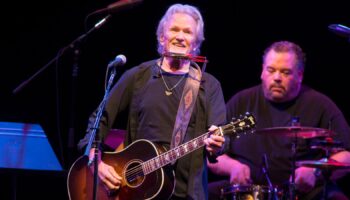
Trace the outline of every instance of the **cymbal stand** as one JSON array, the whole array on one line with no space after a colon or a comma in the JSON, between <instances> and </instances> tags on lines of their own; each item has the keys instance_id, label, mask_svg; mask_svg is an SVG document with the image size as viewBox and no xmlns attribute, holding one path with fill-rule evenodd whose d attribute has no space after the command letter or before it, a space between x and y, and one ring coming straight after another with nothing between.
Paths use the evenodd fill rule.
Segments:
<instances>
[{"instance_id":1,"label":"cymbal stand","mask_svg":"<svg viewBox=\"0 0 350 200\"><path fill-rule=\"evenodd\" d=\"M295 180L296 161L296 151L297 141L297 137L295 137L293 138L292 147L292 179L290 184L289 185L289 194L290 200L294 200L296 199L295 196L296 191ZM295 133L296 135L296 132Z\"/></svg>"},{"instance_id":2,"label":"cymbal stand","mask_svg":"<svg viewBox=\"0 0 350 200\"><path fill-rule=\"evenodd\" d=\"M293 133L294 137L291 139L293 139L292 144L292 179L290 184L289 185L289 199L291 200L295 200L296 198L296 192L295 177L296 163L296 159L297 139L297 135L298 129L292 129L294 130ZM299 117L294 116L292 119L291 124L293 126L300 126L300 121Z\"/></svg>"},{"instance_id":3,"label":"cymbal stand","mask_svg":"<svg viewBox=\"0 0 350 200\"><path fill-rule=\"evenodd\" d=\"M321 172L324 179L323 192L323 194L322 199L325 200L327 199L328 195L328 186L330 182L331 170L327 168L323 169L321 169ZM328 160L328 158L324 158L327 160ZM317 173L317 170L316 171Z\"/></svg>"},{"instance_id":4,"label":"cymbal stand","mask_svg":"<svg viewBox=\"0 0 350 200\"><path fill-rule=\"evenodd\" d=\"M324 199L322 200L326 200L328 196L328 186L330 182L331 170L327 168L323 169L321 169L321 172L324 179L323 194L322 198ZM327 141L325 146L326 147L322 148L325 152L325 156L322 160L326 161L327 162L330 157L331 152L334 144L335 144L332 138L331 137L327 137L326 140ZM317 176L319 176L319 169L316 169L315 174ZM330 120L328 126L329 126L329 130L331 130L332 124ZM349 38L350 40L350 37Z\"/></svg>"},{"instance_id":5,"label":"cymbal stand","mask_svg":"<svg viewBox=\"0 0 350 200\"><path fill-rule=\"evenodd\" d=\"M330 182L331 170L327 168L323 168L325 169L321 169L321 172L324 179L323 192L322 199L325 200L327 199L328 195L328 186ZM325 158L321 159L326 162L327 162L330 156L331 146L327 146L323 149L325 152ZM318 170L317 168L316 172L316 174ZM316 175L317 177L317 174Z\"/></svg>"}]
</instances>

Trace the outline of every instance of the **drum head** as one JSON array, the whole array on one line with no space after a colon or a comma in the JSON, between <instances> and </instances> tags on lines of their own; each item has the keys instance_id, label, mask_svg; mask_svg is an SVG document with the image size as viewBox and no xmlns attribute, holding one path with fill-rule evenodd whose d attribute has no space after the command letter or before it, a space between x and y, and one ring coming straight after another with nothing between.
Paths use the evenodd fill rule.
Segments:
<instances>
[{"instance_id":1,"label":"drum head","mask_svg":"<svg viewBox=\"0 0 350 200\"><path fill-rule=\"evenodd\" d=\"M277 197L282 194L281 193L277 188L271 188L267 186L259 185L242 185L236 184L221 189L221 198L224 200L270 200L281 199Z\"/></svg>"}]
</instances>

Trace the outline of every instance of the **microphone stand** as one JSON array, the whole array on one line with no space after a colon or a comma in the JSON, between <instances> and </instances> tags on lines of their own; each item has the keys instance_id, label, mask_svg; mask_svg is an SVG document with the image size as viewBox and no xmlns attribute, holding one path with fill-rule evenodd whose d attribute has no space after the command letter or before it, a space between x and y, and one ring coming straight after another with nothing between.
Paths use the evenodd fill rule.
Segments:
<instances>
[{"instance_id":1,"label":"microphone stand","mask_svg":"<svg viewBox=\"0 0 350 200\"><path fill-rule=\"evenodd\" d=\"M78 44L86 38L91 33L97 29L98 29L112 16L110 15L109 15L105 17L97 23L95 24L93 28L92 28L87 32L77 38L72 42L68 45L64 47L59 51L58 55L51 60L44 66L31 76L31 77L24 81L14 89L12 93L15 94L16 94L20 91L27 85L35 78L47 68L52 64L58 60L68 49L74 49L76 46Z\"/></svg>"},{"instance_id":2,"label":"microphone stand","mask_svg":"<svg viewBox=\"0 0 350 200\"><path fill-rule=\"evenodd\" d=\"M74 60L74 62L72 74L72 89L71 110L71 114L70 125L68 133L68 147L72 149L74 142L74 135L75 111L73 108L75 105L76 84L75 83L77 78L78 72L78 57L80 52L78 46L79 48L80 43L86 39L91 33L98 29L104 24L108 21L107 20L111 18L111 15L108 15L94 25L95 26L88 31L77 38L68 45L60 49L56 56L40 69L30 77L17 86L12 92L13 94L17 94L19 92L26 86L35 78L39 76L42 72L55 62L57 62L62 55L70 49L73 49L75 55ZM63 156L61 151L61 160L63 163ZM60 143L61 143L61 139L59 138ZM60 144L60 145L62 149L62 144ZM58 135L60 134L59 132Z\"/></svg>"},{"instance_id":3,"label":"microphone stand","mask_svg":"<svg viewBox=\"0 0 350 200\"><path fill-rule=\"evenodd\" d=\"M93 192L93 199L96 200L97 196L98 175L98 158L100 147L99 149L100 145L101 141L100 142L99 134L97 134L98 129L99 131L99 126L102 115L105 107L110 90L111 87L113 83L114 78L116 74L116 70L113 66L112 70L105 92L103 99L98 108L98 109L95 120L89 140L88 144L85 151L85 155L89 156L89 155L91 148L94 148L94 156L93 160L89 160L88 166L89 165L90 166L94 161L94 171Z\"/></svg>"},{"instance_id":4,"label":"microphone stand","mask_svg":"<svg viewBox=\"0 0 350 200\"><path fill-rule=\"evenodd\" d=\"M70 112L70 116L68 134L68 148L71 153L75 146L74 142L75 134L75 126L76 112L75 107L76 109L76 102L77 86L77 82L79 67L78 62L79 64L79 59L80 53L79 44L78 44L73 51L74 55L74 60L71 77L71 93ZM68 163L70 164L72 160L73 156L73 154L68 154Z\"/></svg>"}]
</instances>

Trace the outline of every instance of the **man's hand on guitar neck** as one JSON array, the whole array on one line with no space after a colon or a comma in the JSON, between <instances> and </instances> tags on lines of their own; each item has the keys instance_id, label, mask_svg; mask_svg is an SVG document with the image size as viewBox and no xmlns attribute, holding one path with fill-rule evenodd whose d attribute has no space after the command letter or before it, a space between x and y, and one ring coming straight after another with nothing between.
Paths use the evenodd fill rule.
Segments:
<instances>
[{"instance_id":1,"label":"man's hand on guitar neck","mask_svg":"<svg viewBox=\"0 0 350 200\"><path fill-rule=\"evenodd\" d=\"M218 135L214 134L218 127L213 125L208 129L212 134L208 135L210 136L204 140L204 142L206 145L206 149L211 156L213 155L217 155L221 152L224 145L225 139L223 136Z\"/></svg>"},{"instance_id":2,"label":"man's hand on guitar neck","mask_svg":"<svg viewBox=\"0 0 350 200\"><path fill-rule=\"evenodd\" d=\"M104 184L108 190L118 190L120 187L122 178L121 177L119 174L117 174L113 167L104 163L101 159L101 154L99 151L98 160L98 174L99 178ZM95 149L93 148L91 148L89 155L89 162L94 160L94 153ZM94 172L94 166L92 163L90 166L92 173Z\"/></svg>"}]
</instances>

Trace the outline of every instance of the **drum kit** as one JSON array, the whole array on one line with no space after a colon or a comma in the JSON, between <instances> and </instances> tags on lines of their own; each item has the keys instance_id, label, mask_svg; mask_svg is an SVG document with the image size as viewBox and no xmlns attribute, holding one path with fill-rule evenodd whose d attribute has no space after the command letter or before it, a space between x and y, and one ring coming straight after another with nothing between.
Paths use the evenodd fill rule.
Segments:
<instances>
[{"instance_id":1,"label":"drum kit","mask_svg":"<svg viewBox=\"0 0 350 200\"><path fill-rule=\"evenodd\" d=\"M340 141L333 140L334 132L326 129L309 127L295 126L291 126L287 127L278 127L256 130L254 134L272 134L284 137L294 138L295 140L292 145L292 150L294 157L292 163L292 179L290 182L289 191L286 192L276 187L256 185L233 185L221 189L221 197L225 200L292 200L297 199L295 192L295 171L296 167L307 167L314 168L321 172L324 178L323 200L327 198L328 190L327 185L330 180L330 176L333 171L343 169L350 169L350 163L345 163L339 162L330 158L330 154L344 150ZM324 150L325 156L320 160L310 160L296 161L296 142L298 138L301 139L315 139L315 142L311 143L310 149L319 149Z\"/></svg>"}]
</instances>

